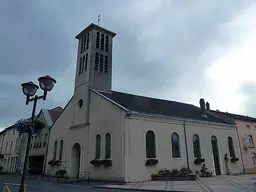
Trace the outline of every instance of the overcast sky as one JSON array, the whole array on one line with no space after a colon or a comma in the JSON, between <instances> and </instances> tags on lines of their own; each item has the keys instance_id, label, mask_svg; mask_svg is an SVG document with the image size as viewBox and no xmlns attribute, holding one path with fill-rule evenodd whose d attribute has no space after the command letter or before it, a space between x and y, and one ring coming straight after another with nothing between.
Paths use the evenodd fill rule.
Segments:
<instances>
[{"instance_id":1,"label":"overcast sky","mask_svg":"<svg viewBox=\"0 0 256 192\"><path fill-rule=\"evenodd\" d=\"M77 41L74 37L91 22L97 23L97 14L101 15L100 25L117 33L114 40L113 55L113 78L112 89L114 90L155 97L190 103L199 106L199 99L202 97L211 104L211 108L231 112L256 116L256 71L256 19L256 2L252 0L125 0L100 0L96 1L86 0L46 0L40 1L30 0L20 1L0 0L0 7L0 99L0 129L9 126L19 119L29 117L31 112L32 105L25 106L25 97L22 92L20 83L32 80L37 84L37 77L48 74L56 78L57 82L56 86L48 96L46 101L39 101L38 108L52 108L59 105L64 107L72 95L73 91L77 48Z\"/></svg>"}]
</instances>

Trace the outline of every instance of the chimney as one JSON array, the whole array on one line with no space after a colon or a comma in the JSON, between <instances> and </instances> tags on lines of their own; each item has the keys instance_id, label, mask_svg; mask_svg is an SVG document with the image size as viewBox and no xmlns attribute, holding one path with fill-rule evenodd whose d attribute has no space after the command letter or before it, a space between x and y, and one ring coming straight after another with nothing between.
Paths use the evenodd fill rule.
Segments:
<instances>
[{"instance_id":1,"label":"chimney","mask_svg":"<svg viewBox=\"0 0 256 192\"><path fill-rule=\"evenodd\" d=\"M200 103L201 115L202 117L207 118L205 106L205 102L203 98L201 98L199 102Z\"/></svg>"},{"instance_id":2,"label":"chimney","mask_svg":"<svg viewBox=\"0 0 256 192\"><path fill-rule=\"evenodd\" d=\"M206 110L210 110L210 106L209 102L206 102Z\"/></svg>"}]
</instances>

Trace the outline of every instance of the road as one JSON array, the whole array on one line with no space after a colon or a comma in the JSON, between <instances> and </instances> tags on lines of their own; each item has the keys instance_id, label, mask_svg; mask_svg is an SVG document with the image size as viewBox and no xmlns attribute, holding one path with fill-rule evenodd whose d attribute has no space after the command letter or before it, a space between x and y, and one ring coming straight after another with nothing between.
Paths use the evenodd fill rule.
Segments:
<instances>
[{"instance_id":1,"label":"road","mask_svg":"<svg viewBox=\"0 0 256 192\"><path fill-rule=\"evenodd\" d=\"M118 192L125 192L125 190L119 190L103 189L95 188L95 184L90 185L74 184L64 184L56 183L56 181L50 182L46 181L42 181L38 179L39 180L28 180L26 181L27 187L27 192L75 192L73 191L79 192L83 192L87 191L94 192L111 192L109 191ZM0 175L0 191L2 192L3 190L3 183L20 183L20 178L19 176L9 175ZM18 191L18 187L11 186L10 188L11 192L16 191Z\"/></svg>"}]
</instances>

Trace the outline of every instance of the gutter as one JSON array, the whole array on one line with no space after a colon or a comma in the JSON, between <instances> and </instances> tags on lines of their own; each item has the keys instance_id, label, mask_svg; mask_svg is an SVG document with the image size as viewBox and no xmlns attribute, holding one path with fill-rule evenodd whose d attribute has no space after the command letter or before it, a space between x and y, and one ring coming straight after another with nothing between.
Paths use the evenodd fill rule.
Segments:
<instances>
[{"instance_id":1,"label":"gutter","mask_svg":"<svg viewBox=\"0 0 256 192\"><path fill-rule=\"evenodd\" d=\"M185 138L185 144L186 152L187 164L187 168L190 169L189 162L188 152L187 139L186 129L185 125L185 121L183 121L184 134Z\"/></svg>"}]
</instances>

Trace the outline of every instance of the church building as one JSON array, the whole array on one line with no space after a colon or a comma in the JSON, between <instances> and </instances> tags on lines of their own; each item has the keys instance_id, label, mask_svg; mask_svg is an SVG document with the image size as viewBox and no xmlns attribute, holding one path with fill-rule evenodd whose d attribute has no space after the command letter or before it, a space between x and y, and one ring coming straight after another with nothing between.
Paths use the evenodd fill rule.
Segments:
<instances>
[{"instance_id":1,"label":"church building","mask_svg":"<svg viewBox=\"0 0 256 192\"><path fill-rule=\"evenodd\" d=\"M65 169L71 178L81 177L88 171L92 179L109 180L118 180L123 179L128 182L150 180L152 174L156 173L160 169L189 168L194 172L200 170L201 166L194 163L196 158L204 158L207 169L215 175L220 175L229 173L234 174L242 172L241 153L240 153L235 123L226 120L206 110L204 99L200 99L199 107L189 104L129 94L111 90L112 82L112 52L113 38L117 34L95 24L91 24L76 36L78 43L77 64L75 78L74 94L59 117L51 127L45 172L50 172L53 176L56 171ZM225 154L230 158L237 158L236 162L226 162L224 158ZM50 162L57 161L57 165Z\"/></svg>"}]
</instances>

